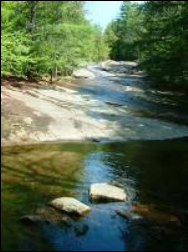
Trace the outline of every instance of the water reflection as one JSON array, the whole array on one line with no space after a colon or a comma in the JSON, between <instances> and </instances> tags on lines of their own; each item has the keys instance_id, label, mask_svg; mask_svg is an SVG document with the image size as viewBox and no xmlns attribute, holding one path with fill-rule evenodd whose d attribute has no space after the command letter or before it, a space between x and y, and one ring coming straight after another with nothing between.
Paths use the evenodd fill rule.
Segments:
<instances>
[{"instance_id":1,"label":"water reflection","mask_svg":"<svg viewBox=\"0 0 188 252\"><path fill-rule=\"evenodd\" d=\"M66 251L95 251L138 251L149 250L156 251L173 250L180 251L188 249L187 239L188 231L188 218L184 218L180 226L172 225L145 218L138 220L123 219L116 214L117 209L128 209L134 200L144 204L157 206L175 213L183 212L187 214L188 206L187 200L188 190L187 184L188 168L188 138L169 141L150 141L142 142L138 141L125 143L113 143L106 145L98 145L86 143L49 144L25 146L3 147L1 155L2 159L1 165L2 183L1 190L2 250L17 251ZM37 207L43 206L53 198L61 196L73 196L92 206L92 213L82 220L70 220L70 225L66 226L61 223L46 223L36 226L24 226L18 219L23 215L33 213ZM94 205L90 203L88 197L88 189L91 183L101 181L116 181L128 189L129 203L115 203Z\"/></svg>"}]
</instances>

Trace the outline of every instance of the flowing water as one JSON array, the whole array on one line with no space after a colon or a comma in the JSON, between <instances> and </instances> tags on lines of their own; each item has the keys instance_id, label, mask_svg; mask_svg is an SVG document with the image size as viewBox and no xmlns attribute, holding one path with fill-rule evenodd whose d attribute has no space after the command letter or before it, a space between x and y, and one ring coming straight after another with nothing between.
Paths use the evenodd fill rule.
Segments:
<instances>
[{"instance_id":1,"label":"flowing water","mask_svg":"<svg viewBox=\"0 0 188 252\"><path fill-rule=\"evenodd\" d=\"M187 100L185 95L160 92L142 86L139 80L124 78L116 78L112 76L107 79L101 78L92 81L87 85L77 83L80 93L94 97L98 101L107 102L116 107L120 115L107 115L94 111L87 112L93 116L114 121L123 121L122 128L126 125L137 132L141 140L137 141L114 142L110 143L51 143L6 147L2 147L1 154L1 231L2 251L151 251L188 251L188 187L187 183L188 173L188 127ZM27 225L19 220L22 216L35 214L36 210L45 207L48 202L56 197L70 196L78 199L91 206L92 212L83 219L68 219L68 225L63 222L41 222L36 225ZM128 195L128 202L124 203L92 204L89 200L88 191L92 182L106 182L116 181L126 188ZM159 211L154 214L150 212L140 218L124 219L115 212L120 209L129 210L135 201L144 206L155 206ZM180 221L176 223L171 223L168 218L171 214L178 217ZM144 125L145 130L138 129L139 124ZM161 125L167 128L163 132Z\"/></svg>"}]
</instances>

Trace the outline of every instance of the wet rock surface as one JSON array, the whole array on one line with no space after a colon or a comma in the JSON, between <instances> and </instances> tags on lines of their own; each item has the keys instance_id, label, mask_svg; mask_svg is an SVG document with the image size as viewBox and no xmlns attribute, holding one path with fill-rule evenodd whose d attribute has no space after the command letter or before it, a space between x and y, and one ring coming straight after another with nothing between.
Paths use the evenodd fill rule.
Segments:
<instances>
[{"instance_id":1,"label":"wet rock surface","mask_svg":"<svg viewBox=\"0 0 188 252\"><path fill-rule=\"evenodd\" d=\"M102 63L101 62L101 66L102 70L109 72L121 73L125 73L129 74L138 73L137 66L139 65L135 62L118 62L110 60Z\"/></svg>"},{"instance_id":2,"label":"wet rock surface","mask_svg":"<svg viewBox=\"0 0 188 252\"><path fill-rule=\"evenodd\" d=\"M135 140L161 140L188 136L187 96L183 93L163 92L149 87L146 81L141 75L132 73L119 73L115 70L128 67L132 68L136 67L136 63L126 62L104 63L111 66L108 72L103 70L101 66L89 66L86 70L93 74L95 79L83 79L66 82L62 81L55 86L46 86L26 85L20 88L16 85L2 86L1 94L2 98L1 114L2 136L2 143L53 141L89 141L93 139L97 142L122 141Z\"/></svg>"},{"instance_id":3,"label":"wet rock surface","mask_svg":"<svg viewBox=\"0 0 188 252\"><path fill-rule=\"evenodd\" d=\"M49 221L41 216L35 215L26 215L22 217L21 216L20 220L22 223L30 225L39 224L45 222L47 223Z\"/></svg>"},{"instance_id":4,"label":"wet rock surface","mask_svg":"<svg viewBox=\"0 0 188 252\"><path fill-rule=\"evenodd\" d=\"M136 213L126 210L122 211L124 210L117 210L116 213L120 216L128 220L138 220L142 219L142 216Z\"/></svg>"},{"instance_id":5,"label":"wet rock surface","mask_svg":"<svg viewBox=\"0 0 188 252\"><path fill-rule=\"evenodd\" d=\"M135 204L134 203L130 210L118 210L117 213L120 216L126 219L133 220L147 219L147 220L162 224L169 223L174 224L178 226L181 226L182 224L180 217L174 213L174 214L171 212L162 208L151 205L146 205L138 203Z\"/></svg>"},{"instance_id":6,"label":"wet rock surface","mask_svg":"<svg viewBox=\"0 0 188 252\"><path fill-rule=\"evenodd\" d=\"M53 224L60 223L66 226L71 226L71 221L70 217L57 210L52 207L48 206L44 206L42 207L38 207L33 213L29 215L25 215L20 218L20 221L25 224L32 225L49 224Z\"/></svg>"}]
</instances>

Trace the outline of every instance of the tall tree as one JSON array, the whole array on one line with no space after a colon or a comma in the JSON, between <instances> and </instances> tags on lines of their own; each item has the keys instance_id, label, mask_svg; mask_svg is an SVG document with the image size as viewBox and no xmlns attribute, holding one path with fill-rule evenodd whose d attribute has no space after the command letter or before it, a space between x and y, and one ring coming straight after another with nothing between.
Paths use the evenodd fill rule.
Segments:
<instances>
[{"instance_id":1,"label":"tall tree","mask_svg":"<svg viewBox=\"0 0 188 252\"><path fill-rule=\"evenodd\" d=\"M111 23L111 24L107 29L106 33L108 38L110 33L113 34L113 39L114 39L113 43L109 42L111 46L112 50L112 54L111 52L112 57L116 60L134 60L138 58L139 56L139 49L138 45L137 45L141 35L144 28L142 25L143 19L142 10L141 6L136 3L134 3L130 1L124 1L121 9L120 14L117 20ZM111 39L109 36L109 40Z\"/></svg>"},{"instance_id":2,"label":"tall tree","mask_svg":"<svg viewBox=\"0 0 188 252\"><path fill-rule=\"evenodd\" d=\"M36 30L36 26L37 10L37 6L39 2L40 1L28 1L29 10L30 14L28 28L31 33L32 33Z\"/></svg>"},{"instance_id":3,"label":"tall tree","mask_svg":"<svg viewBox=\"0 0 188 252\"><path fill-rule=\"evenodd\" d=\"M1 47L2 51L1 59L2 69L1 74L6 75L37 76L48 73L53 77L64 74L70 74L72 70L83 62L97 60L101 60L107 57L108 50L102 32L96 27L91 24L85 17L84 1L3 1L1 11L1 15L2 21L1 26L2 30L1 39L2 43Z\"/></svg>"},{"instance_id":4,"label":"tall tree","mask_svg":"<svg viewBox=\"0 0 188 252\"><path fill-rule=\"evenodd\" d=\"M150 74L163 82L174 84L180 84L185 85L187 81L188 57L188 52L187 48L188 40L188 6L186 1L154 1L152 2L147 2L145 6L145 20L146 32L144 38L146 43L144 44L146 45L143 51L144 66Z\"/></svg>"}]
</instances>

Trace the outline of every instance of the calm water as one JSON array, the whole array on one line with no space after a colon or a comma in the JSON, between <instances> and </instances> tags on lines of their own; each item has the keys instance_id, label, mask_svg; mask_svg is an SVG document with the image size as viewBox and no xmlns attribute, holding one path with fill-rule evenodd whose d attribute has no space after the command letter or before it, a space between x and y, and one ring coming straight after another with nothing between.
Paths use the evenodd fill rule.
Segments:
<instances>
[{"instance_id":1,"label":"calm water","mask_svg":"<svg viewBox=\"0 0 188 252\"><path fill-rule=\"evenodd\" d=\"M1 190L1 231L2 251L9 251L102 251L171 251L188 251L188 219L184 220L181 225L163 223L145 218L138 220L129 220L123 219L116 214L116 210L129 208L134 200L148 205L152 204L159 207L167 207L175 212L188 212L188 137L183 139L164 141L135 141L124 143L101 144L79 143L53 143L33 146L9 147L3 147L1 155L2 159L1 166L2 181ZM92 213L84 219L70 221L70 225L66 226L61 223L44 224L33 226L22 224L19 219L24 215L33 213L38 208L46 204L53 199L60 196L72 196L92 206ZM91 204L88 199L88 189L92 182L99 182L102 181L118 181L126 187L129 197L129 203Z\"/></svg>"}]
</instances>

